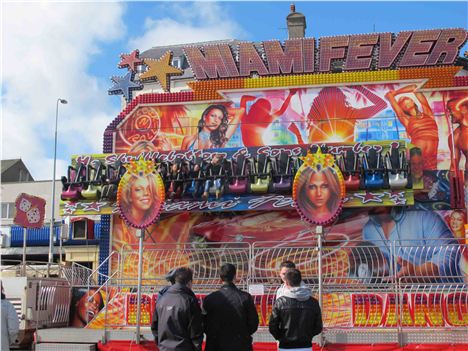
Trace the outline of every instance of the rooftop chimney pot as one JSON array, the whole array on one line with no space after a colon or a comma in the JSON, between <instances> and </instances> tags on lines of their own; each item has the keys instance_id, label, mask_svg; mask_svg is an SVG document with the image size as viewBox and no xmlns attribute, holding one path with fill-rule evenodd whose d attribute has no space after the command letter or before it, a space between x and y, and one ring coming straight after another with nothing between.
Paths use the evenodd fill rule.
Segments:
<instances>
[{"instance_id":1,"label":"rooftop chimney pot","mask_svg":"<svg viewBox=\"0 0 468 351\"><path fill-rule=\"evenodd\" d=\"M291 12L286 18L287 25L288 31L288 39L297 38L301 38L305 37L306 21L305 16L301 13L295 11L295 5L291 3L290 8Z\"/></svg>"}]
</instances>

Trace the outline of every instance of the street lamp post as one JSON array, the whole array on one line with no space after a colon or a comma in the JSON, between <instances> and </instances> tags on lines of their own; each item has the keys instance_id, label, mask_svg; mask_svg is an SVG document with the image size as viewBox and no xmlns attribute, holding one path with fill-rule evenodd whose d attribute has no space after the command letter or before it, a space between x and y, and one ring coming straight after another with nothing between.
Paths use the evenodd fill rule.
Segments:
<instances>
[{"instance_id":1,"label":"street lamp post","mask_svg":"<svg viewBox=\"0 0 468 351\"><path fill-rule=\"evenodd\" d=\"M58 116L59 104L66 104L69 102L64 99L58 98L56 104L55 132L54 151L53 167L52 188L51 210L50 225L49 247L48 260L48 274L50 269L50 266L53 262L53 245L54 227L55 217L54 219L55 205L55 188L56 166L57 142L57 136Z\"/></svg>"}]
</instances>

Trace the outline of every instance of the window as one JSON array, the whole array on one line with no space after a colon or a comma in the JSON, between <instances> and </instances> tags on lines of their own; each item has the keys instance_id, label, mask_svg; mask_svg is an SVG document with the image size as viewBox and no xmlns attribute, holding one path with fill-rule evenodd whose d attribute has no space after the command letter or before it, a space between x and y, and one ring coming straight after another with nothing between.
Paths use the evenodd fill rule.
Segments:
<instances>
[{"instance_id":1,"label":"window","mask_svg":"<svg viewBox=\"0 0 468 351\"><path fill-rule=\"evenodd\" d=\"M180 58L173 58L173 66L174 66L180 69L181 67L181 63Z\"/></svg>"},{"instance_id":2,"label":"window","mask_svg":"<svg viewBox=\"0 0 468 351\"><path fill-rule=\"evenodd\" d=\"M85 220L79 220L81 221L77 221L73 222L73 227L72 231L73 235L73 239L87 239L87 221Z\"/></svg>"},{"instance_id":3,"label":"window","mask_svg":"<svg viewBox=\"0 0 468 351\"><path fill-rule=\"evenodd\" d=\"M12 219L14 218L15 210L15 203L1 203L1 218L4 219Z\"/></svg>"}]
</instances>

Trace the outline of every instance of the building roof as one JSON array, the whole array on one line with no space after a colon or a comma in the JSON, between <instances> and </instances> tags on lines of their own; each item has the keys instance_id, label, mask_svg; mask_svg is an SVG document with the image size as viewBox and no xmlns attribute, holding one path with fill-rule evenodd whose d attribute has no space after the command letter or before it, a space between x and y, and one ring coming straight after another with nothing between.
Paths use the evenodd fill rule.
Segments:
<instances>
[{"instance_id":1,"label":"building roof","mask_svg":"<svg viewBox=\"0 0 468 351\"><path fill-rule=\"evenodd\" d=\"M1 172L2 174L7 170L16 164L16 163L21 162L22 162L21 159L10 159L8 160L0 160L1 168Z\"/></svg>"},{"instance_id":2,"label":"building roof","mask_svg":"<svg viewBox=\"0 0 468 351\"><path fill-rule=\"evenodd\" d=\"M1 178L2 182L13 182L30 181L34 181L34 180L28 169L21 159L9 159L7 160L0 160L1 170ZM19 172L7 173L11 168L17 166L17 172L19 169Z\"/></svg>"}]
</instances>

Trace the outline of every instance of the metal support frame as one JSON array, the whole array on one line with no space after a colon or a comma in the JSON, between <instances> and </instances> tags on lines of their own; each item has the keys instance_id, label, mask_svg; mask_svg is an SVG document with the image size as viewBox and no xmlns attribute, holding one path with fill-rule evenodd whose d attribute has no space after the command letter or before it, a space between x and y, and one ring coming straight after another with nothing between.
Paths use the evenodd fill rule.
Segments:
<instances>
[{"instance_id":1,"label":"metal support frame","mask_svg":"<svg viewBox=\"0 0 468 351\"><path fill-rule=\"evenodd\" d=\"M315 231L315 232L317 236L317 247L318 253L317 257L318 265L318 289L319 303L321 310L323 307L323 277L322 254L322 244L323 228L321 225L317 225ZM322 346L324 345L324 339L323 334L322 332L319 336L319 345Z\"/></svg>"},{"instance_id":2,"label":"metal support frame","mask_svg":"<svg viewBox=\"0 0 468 351\"><path fill-rule=\"evenodd\" d=\"M25 227L23 227L23 247L22 266L22 275L25 276L26 276L26 249L27 247L26 243L27 235L27 228Z\"/></svg>"},{"instance_id":3,"label":"metal support frame","mask_svg":"<svg viewBox=\"0 0 468 351\"><path fill-rule=\"evenodd\" d=\"M137 302L137 313L136 340L136 344L140 344L140 340L141 334L140 336L141 322L141 299L142 281L142 277L143 255L143 244L145 232L145 229L141 229L137 232L139 236L139 250L138 273L138 279Z\"/></svg>"}]
</instances>

